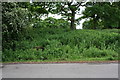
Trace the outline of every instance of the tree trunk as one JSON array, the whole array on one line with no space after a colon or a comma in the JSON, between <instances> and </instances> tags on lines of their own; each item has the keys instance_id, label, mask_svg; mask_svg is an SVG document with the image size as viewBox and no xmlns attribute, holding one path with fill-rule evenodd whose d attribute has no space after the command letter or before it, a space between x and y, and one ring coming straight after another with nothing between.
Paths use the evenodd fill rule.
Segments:
<instances>
[{"instance_id":1,"label":"tree trunk","mask_svg":"<svg viewBox=\"0 0 120 80\"><path fill-rule=\"evenodd\" d=\"M120 29L120 20L118 24L118 29Z\"/></svg>"},{"instance_id":2,"label":"tree trunk","mask_svg":"<svg viewBox=\"0 0 120 80\"><path fill-rule=\"evenodd\" d=\"M72 30L76 29L75 22L75 11L73 9L71 17L71 23L70 27Z\"/></svg>"},{"instance_id":3,"label":"tree trunk","mask_svg":"<svg viewBox=\"0 0 120 80\"><path fill-rule=\"evenodd\" d=\"M92 29L95 29L96 26L94 25L96 25L95 20L93 17L93 24Z\"/></svg>"}]
</instances>

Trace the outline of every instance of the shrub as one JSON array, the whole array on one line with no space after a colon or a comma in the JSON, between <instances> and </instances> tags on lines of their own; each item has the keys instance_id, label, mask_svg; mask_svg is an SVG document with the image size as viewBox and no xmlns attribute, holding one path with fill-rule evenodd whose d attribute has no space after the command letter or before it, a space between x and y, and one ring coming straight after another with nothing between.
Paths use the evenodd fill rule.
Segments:
<instances>
[{"instance_id":1,"label":"shrub","mask_svg":"<svg viewBox=\"0 0 120 80\"><path fill-rule=\"evenodd\" d=\"M115 58L118 57L118 53L114 52L116 51L110 50L101 50L97 48L93 47L92 47L84 51L83 52L83 56L91 58L89 57L93 57L95 58L98 57L96 58L102 57L100 58L105 57L111 57Z\"/></svg>"}]
</instances>

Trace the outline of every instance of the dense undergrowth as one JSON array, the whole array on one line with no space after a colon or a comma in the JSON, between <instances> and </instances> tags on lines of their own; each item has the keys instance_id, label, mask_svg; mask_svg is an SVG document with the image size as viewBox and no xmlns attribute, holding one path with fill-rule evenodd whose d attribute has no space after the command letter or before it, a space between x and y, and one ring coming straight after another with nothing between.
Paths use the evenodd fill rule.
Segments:
<instances>
[{"instance_id":1,"label":"dense undergrowth","mask_svg":"<svg viewBox=\"0 0 120 80\"><path fill-rule=\"evenodd\" d=\"M2 57L3 57L3 62L20 61L72 61L89 60L117 60L118 58L119 51L118 50L120 49L119 44L119 34L118 29L114 29L98 30L74 30L55 28L33 28L29 29L24 38L20 41L14 41L14 51L12 48L4 49ZM42 52L42 49L37 50L32 47L37 47L35 46L40 46L45 48Z\"/></svg>"}]
</instances>

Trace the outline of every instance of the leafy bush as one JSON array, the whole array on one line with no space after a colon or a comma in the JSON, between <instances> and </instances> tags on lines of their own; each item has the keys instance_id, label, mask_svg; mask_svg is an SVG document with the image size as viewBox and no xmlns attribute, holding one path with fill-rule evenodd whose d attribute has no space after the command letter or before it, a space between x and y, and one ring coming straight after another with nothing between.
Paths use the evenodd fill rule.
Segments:
<instances>
[{"instance_id":1,"label":"leafy bush","mask_svg":"<svg viewBox=\"0 0 120 80\"><path fill-rule=\"evenodd\" d=\"M3 1L2 6L2 20L3 18L2 23L2 33L3 39L2 37L3 41L2 40L3 44L3 51L4 49L5 48L10 49L11 46L13 48L16 43L13 42L23 39L21 38L23 38L23 34L25 34L25 29L29 24L29 16L27 16L31 13L29 11L25 9L20 7L17 5L19 3L6 3L6 2L4 3Z\"/></svg>"},{"instance_id":2,"label":"leafy bush","mask_svg":"<svg viewBox=\"0 0 120 80\"><path fill-rule=\"evenodd\" d=\"M114 52L116 51L108 50L101 50L97 48L92 47L84 51L83 52L83 56L88 57L92 57L96 58L97 56L97 58L102 57L114 57L114 58L118 57L118 53Z\"/></svg>"},{"instance_id":3,"label":"leafy bush","mask_svg":"<svg viewBox=\"0 0 120 80\"><path fill-rule=\"evenodd\" d=\"M34 27L37 28L64 28L69 29L70 23L67 21L63 19L57 19L50 17L49 17L44 20L36 21L38 22L34 23Z\"/></svg>"}]
</instances>

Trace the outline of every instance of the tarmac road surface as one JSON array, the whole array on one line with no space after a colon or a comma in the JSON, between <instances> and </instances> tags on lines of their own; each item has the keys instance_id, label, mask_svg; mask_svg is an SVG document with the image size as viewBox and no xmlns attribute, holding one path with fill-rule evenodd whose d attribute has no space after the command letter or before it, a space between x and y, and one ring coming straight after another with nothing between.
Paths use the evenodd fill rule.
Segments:
<instances>
[{"instance_id":1,"label":"tarmac road surface","mask_svg":"<svg viewBox=\"0 0 120 80\"><path fill-rule=\"evenodd\" d=\"M61 63L59 64L12 64L4 65L2 69L2 78L118 78L118 65L117 63L103 64L96 64L80 63Z\"/></svg>"}]
</instances>

